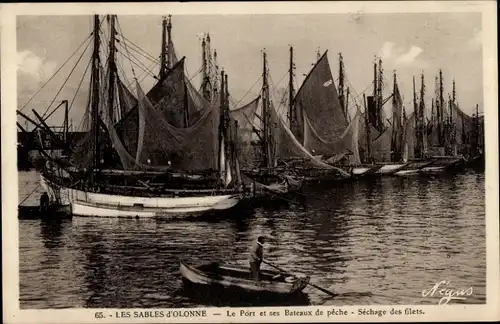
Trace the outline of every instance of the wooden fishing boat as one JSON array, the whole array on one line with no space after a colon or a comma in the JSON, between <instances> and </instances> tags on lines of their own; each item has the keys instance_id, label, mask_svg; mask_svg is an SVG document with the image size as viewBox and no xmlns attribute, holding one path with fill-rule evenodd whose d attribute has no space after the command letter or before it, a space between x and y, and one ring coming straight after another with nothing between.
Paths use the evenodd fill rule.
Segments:
<instances>
[{"instance_id":1,"label":"wooden fishing boat","mask_svg":"<svg viewBox=\"0 0 500 324\"><path fill-rule=\"evenodd\" d=\"M251 278L251 274L248 268L235 265L220 265L216 263L210 263L195 267L181 261L180 266L180 270L183 280L187 284L192 284L213 289L221 288L225 290L234 290L245 293L256 294L286 296L291 296L299 293L309 284L310 276L300 277L301 278L282 274L277 271L265 270L261 270L260 275L260 280L256 281Z\"/></svg>"},{"instance_id":2,"label":"wooden fishing boat","mask_svg":"<svg viewBox=\"0 0 500 324\"><path fill-rule=\"evenodd\" d=\"M160 218L173 219L184 218L187 213L191 217L210 211L225 210L234 207L239 201L240 197L237 195L219 195L215 196L206 196L201 198L186 197L182 198L176 197L170 197L154 198L159 205L161 203L165 206L159 207L149 206L145 206L141 204L127 205L115 205L99 203L91 203L84 201L73 200L71 204L71 214L75 216L90 217L122 217L127 218L131 217L140 218ZM120 198L126 198L121 195Z\"/></svg>"},{"instance_id":3,"label":"wooden fishing boat","mask_svg":"<svg viewBox=\"0 0 500 324\"><path fill-rule=\"evenodd\" d=\"M68 207L74 216L121 217L170 217L174 214L199 213L207 211L228 209L236 205L248 190L243 186L235 154L236 148L231 136L236 131L228 119L227 75L221 74L220 106L200 94L185 75L184 57L179 61L173 52L169 31L168 49L170 53L168 63L163 53L159 79L146 95L136 81L137 99L123 82L126 78L116 68L117 45L121 36L115 28L116 16L106 16L110 29L108 60L101 59L100 16L94 15L94 44L91 58L92 66L90 82L92 96L85 113L85 136L68 148L71 152L67 163L61 163L44 152L47 162L41 172L41 184L45 190L50 204ZM164 18L163 29L162 52L166 51L166 33L171 21ZM45 120L34 111L41 124L32 121L37 127L46 126ZM98 94L104 87L108 92L107 100L103 100ZM185 104L179 105L173 110L170 105L179 101ZM101 78L101 68L106 70L106 78ZM173 91L176 89L191 89L187 91ZM32 120L19 111L27 120ZM171 83L180 86L172 88ZM99 62L107 62L103 67Z\"/></svg>"},{"instance_id":4,"label":"wooden fishing boat","mask_svg":"<svg viewBox=\"0 0 500 324\"><path fill-rule=\"evenodd\" d=\"M171 218L173 214L198 213L214 210L224 210L234 207L242 197L231 189L201 189L195 190L165 189L160 193L151 194L146 191L136 192L132 196L110 191L111 186L104 186L101 192L92 192L69 187L55 183L41 175L41 184L48 194L51 201L58 201L60 206L70 206L71 214L75 216L100 217L164 217Z\"/></svg>"}]
</instances>

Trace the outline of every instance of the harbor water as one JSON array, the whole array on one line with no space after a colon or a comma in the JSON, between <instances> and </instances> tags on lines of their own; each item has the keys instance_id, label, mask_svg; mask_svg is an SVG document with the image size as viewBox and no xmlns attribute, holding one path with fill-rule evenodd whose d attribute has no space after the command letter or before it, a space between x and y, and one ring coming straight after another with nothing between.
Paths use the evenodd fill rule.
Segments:
<instances>
[{"instance_id":1,"label":"harbor water","mask_svg":"<svg viewBox=\"0 0 500 324\"><path fill-rule=\"evenodd\" d=\"M312 283L333 291L337 295L334 299L311 287L305 288L311 305L346 305L437 304L441 296L428 291L443 280L442 288L471 289L472 293L463 300L449 301L474 304L486 303L486 275L484 173L465 171L454 175L395 177L319 184L305 188L298 198L287 198L275 203L247 208L236 208L230 214L220 218L183 221L166 221L159 219L117 219L75 218L59 220L19 219L19 233L20 309L69 308L194 307L208 305L183 291L179 267L181 259L196 264L215 261L246 265L248 247L258 235L267 234L274 236L265 246L265 259L291 272L310 275ZM36 205L41 192L38 186L39 176L34 172L19 172L20 202L34 189L35 193L23 205Z\"/></svg>"}]
</instances>

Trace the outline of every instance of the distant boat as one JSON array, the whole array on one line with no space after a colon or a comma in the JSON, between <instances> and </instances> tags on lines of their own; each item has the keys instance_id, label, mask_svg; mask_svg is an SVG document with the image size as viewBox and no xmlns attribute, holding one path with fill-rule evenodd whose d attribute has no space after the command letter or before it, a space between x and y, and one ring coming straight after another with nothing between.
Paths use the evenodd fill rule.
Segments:
<instances>
[{"instance_id":1,"label":"distant boat","mask_svg":"<svg viewBox=\"0 0 500 324\"><path fill-rule=\"evenodd\" d=\"M180 271L184 282L197 285L216 289L221 288L227 291L237 291L250 294L260 294L267 297L271 295L280 296L291 296L299 294L308 285L310 278L307 276L300 278L284 275L277 271L265 270L260 270L260 281L252 279L249 267L244 267L233 265L220 265L216 263L210 263L195 267L190 265L183 261L180 262Z\"/></svg>"}]
</instances>

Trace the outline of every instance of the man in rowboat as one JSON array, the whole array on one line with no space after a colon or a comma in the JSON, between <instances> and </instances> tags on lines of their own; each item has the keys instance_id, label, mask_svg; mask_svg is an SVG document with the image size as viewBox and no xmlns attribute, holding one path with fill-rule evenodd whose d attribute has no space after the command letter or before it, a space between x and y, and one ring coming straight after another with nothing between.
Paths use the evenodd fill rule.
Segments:
<instances>
[{"instance_id":1,"label":"man in rowboat","mask_svg":"<svg viewBox=\"0 0 500 324\"><path fill-rule=\"evenodd\" d=\"M250 268L252 276L252 278L258 281L259 280L259 276L260 266L262 262L263 258L263 245L265 242L265 237L263 236L259 236L255 243L252 246L250 250Z\"/></svg>"}]
</instances>

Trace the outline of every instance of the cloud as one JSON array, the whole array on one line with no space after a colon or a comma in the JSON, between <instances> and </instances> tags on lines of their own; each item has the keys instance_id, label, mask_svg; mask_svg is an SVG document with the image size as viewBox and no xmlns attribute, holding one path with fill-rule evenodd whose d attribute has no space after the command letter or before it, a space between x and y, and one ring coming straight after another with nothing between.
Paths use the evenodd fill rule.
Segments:
<instances>
[{"instance_id":1,"label":"cloud","mask_svg":"<svg viewBox=\"0 0 500 324\"><path fill-rule=\"evenodd\" d=\"M417 46L413 45L408 49L403 46L398 46L392 42L385 42L382 47L379 54L382 59L387 60L393 61L394 65L412 65L418 63L423 63L419 58L423 51L423 49Z\"/></svg>"},{"instance_id":2,"label":"cloud","mask_svg":"<svg viewBox=\"0 0 500 324\"><path fill-rule=\"evenodd\" d=\"M397 63L402 64L409 64L415 61L419 55L423 52L422 48L416 46L412 46L409 51L403 54L397 58Z\"/></svg>"},{"instance_id":3,"label":"cloud","mask_svg":"<svg viewBox=\"0 0 500 324\"><path fill-rule=\"evenodd\" d=\"M28 77L33 81L37 83L43 82L48 80L56 70L56 63L48 60L44 58L38 56L30 50L26 50L24 51L18 52L17 63L17 67L18 73L26 77Z\"/></svg>"}]
</instances>

